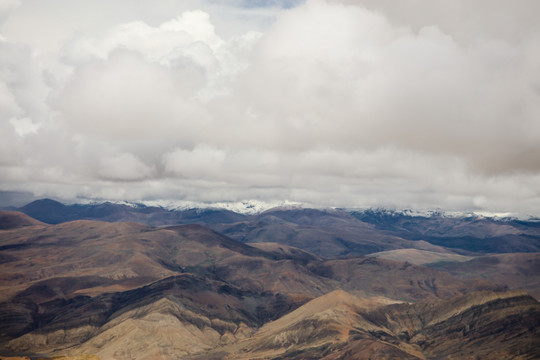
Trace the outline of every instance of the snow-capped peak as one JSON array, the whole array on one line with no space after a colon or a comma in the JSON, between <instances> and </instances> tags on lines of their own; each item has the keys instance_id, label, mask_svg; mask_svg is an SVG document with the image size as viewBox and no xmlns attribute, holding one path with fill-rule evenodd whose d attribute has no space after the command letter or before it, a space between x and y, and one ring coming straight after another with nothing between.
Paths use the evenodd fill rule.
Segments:
<instances>
[{"instance_id":1,"label":"snow-capped peak","mask_svg":"<svg viewBox=\"0 0 540 360\"><path fill-rule=\"evenodd\" d=\"M257 200L210 202L209 203L184 200L150 200L148 201L142 201L143 205L161 207L170 210L206 209L222 209L231 211L236 213L252 215L257 214L272 208L279 207L302 206L302 204L285 200L286 201L273 201L269 202Z\"/></svg>"}]
</instances>

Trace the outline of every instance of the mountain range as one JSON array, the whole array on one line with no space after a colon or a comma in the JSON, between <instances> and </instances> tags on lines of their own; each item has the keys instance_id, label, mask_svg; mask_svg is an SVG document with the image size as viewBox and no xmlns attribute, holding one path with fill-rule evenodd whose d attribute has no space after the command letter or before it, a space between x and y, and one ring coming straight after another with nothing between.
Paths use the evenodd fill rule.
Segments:
<instances>
[{"instance_id":1,"label":"mountain range","mask_svg":"<svg viewBox=\"0 0 540 360\"><path fill-rule=\"evenodd\" d=\"M13 211L0 211L0 357L29 356L36 358L89 356L104 359L369 359L531 359L540 358L540 340L539 267L540 226L534 221L506 220L479 217L415 216L391 212L279 208L249 215L214 209L169 210L158 208L112 204L67 206L50 200L40 200Z\"/></svg>"},{"instance_id":2,"label":"mountain range","mask_svg":"<svg viewBox=\"0 0 540 360\"><path fill-rule=\"evenodd\" d=\"M294 207L279 207L253 214L244 214L217 208L199 208L170 210L162 207L150 207L139 204L116 204L108 202L99 204L80 204L66 205L50 199L41 199L15 209L47 224L55 224L77 220L92 220L112 222L135 222L153 226L165 226L185 224L202 224L239 241L249 243L274 241L304 249L326 258L352 255L357 256L383 251L407 248L438 252L447 251L464 255L472 254L523 252L540 252L540 221L534 220L503 219L469 215L449 216L439 213L429 215L415 216L407 213L382 210L368 210L314 209Z\"/></svg>"}]
</instances>

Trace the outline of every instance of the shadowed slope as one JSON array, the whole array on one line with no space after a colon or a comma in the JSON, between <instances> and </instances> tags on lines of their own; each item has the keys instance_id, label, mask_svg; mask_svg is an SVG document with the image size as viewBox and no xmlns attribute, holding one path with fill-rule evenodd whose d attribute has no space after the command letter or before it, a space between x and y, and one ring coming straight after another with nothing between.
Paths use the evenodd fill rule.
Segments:
<instances>
[{"instance_id":1,"label":"shadowed slope","mask_svg":"<svg viewBox=\"0 0 540 360\"><path fill-rule=\"evenodd\" d=\"M169 210L158 207L149 207L139 204L83 204L65 205L50 199L44 199L30 203L19 210L44 222L53 224L80 219L118 222L132 221L154 226L159 226L194 223L203 224L234 239L244 242L276 242L300 248L326 258L333 258L352 255L357 256L384 251L409 248L437 252L454 252L464 255L476 255L484 253L540 252L540 227L538 221L522 221L507 219L486 218L479 216L447 216L435 213L428 216L414 216L404 213L381 210L349 211L331 209L275 208L256 215L238 214L224 209L185 209Z\"/></svg>"},{"instance_id":2,"label":"shadowed slope","mask_svg":"<svg viewBox=\"0 0 540 360\"><path fill-rule=\"evenodd\" d=\"M456 280L456 278L446 273L407 263L374 258L354 258L341 260L330 260L319 264L313 263L307 266L320 275L329 277L339 282L341 289L358 294L364 294L368 296L380 295L394 299L406 301L416 301L426 299L449 299L471 291L480 290L492 290L501 291L507 289L503 286L498 286L485 280L469 279L465 282Z\"/></svg>"},{"instance_id":3,"label":"shadowed slope","mask_svg":"<svg viewBox=\"0 0 540 360\"><path fill-rule=\"evenodd\" d=\"M360 315L360 311L368 311L388 303L388 299L380 298L361 299L341 290L337 290L313 300L279 319L265 325L250 338L231 347L235 353L227 358L239 358L251 359L260 358L303 358L311 356L323 357L334 352L349 341L350 333L359 326L368 331L380 331L379 327L364 320ZM395 353L408 355L395 347ZM414 353L416 349L410 348L409 351ZM241 355L245 353L250 355Z\"/></svg>"},{"instance_id":4,"label":"shadowed slope","mask_svg":"<svg viewBox=\"0 0 540 360\"><path fill-rule=\"evenodd\" d=\"M27 325L33 329L4 344L5 349L38 353L92 353L108 358L114 355L123 358L130 358L134 353L139 360L151 354L168 354L172 356L179 356L212 348L221 343L248 336L251 331L272 318L267 316L278 317L290 309L282 307L283 303L294 304L291 300L268 293L246 292L225 282L189 274L183 274L161 280L146 286L125 292L104 294L94 297L78 297L68 300L58 300L45 303L32 309L29 315L33 321ZM158 341L167 340L165 344Z\"/></svg>"},{"instance_id":5,"label":"shadowed slope","mask_svg":"<svg viewBox=\"0 0 540 360\"><path fill-rule=\"evenodd\" d=\"M200 225L187 225L164 228L154 228L134 223L112 223L81 220L55 225L28 226L0 231L1 254L8 260L0 264L0 348L8 351L22 351L28 354L73 354L88 353L121 359L169 356L175 358L200 354L241 351L224 347L251 336L260 328L261 332L248 347L249 352L266 352L284 354L292 358L316 357L319 350L329 356L349 346L399 357L416 356L420 344L400 340L395 344L386 342L374 335L352 340L351 334L363 328L385 329L389 326L367 321L362 312L369 312L382 301L360 300L338 289L343 289L359 296L382 296L401 301L450 299L478 289L503 290L497 286L481 280L460 280L445 273L415 265L374 258L358 258L326 260L302 250L275 244L260 244L255 247L234 240ZM302 310L279 319L310 300L325 295ZM290 334L277 341L284 327ZM264 325L272 320L279 320L273 325Z\"/></svg>"},{"instance_id":6,"label":"shadowed slope","mask_svg":"<svg viewBox=\"0 0 540 360\"><path fill-rule=\"evenodd\" d=\"M427 358L486 359L531 359L540 357L540 347L538 340L540 333L540 304L524 292L514 291L503 293L483 292L473 293L447 301L423 302L409 305L401 304L379 309L365 317L372 322L385 327L401 338L420 347Z\"/></svg>"},{"instance_id":7,"label":"shadowed slope","mask_svg":"<svg viewBox=\"0 0 540 360\"><path fill-rule=\"evenodd\" d=\"M243 220L245 216L231 211L219 209L191 209L172 211L159 207L149 207L142 205L133 205L115 204L108 202L100 204L81 204L65 205L59 202L49 199L41 199L28 204L18 209L26 214L49 224L57 224L77 220L88 220L114 222L137 222L146 224L152 226L156 226L197 223L226 223L235 222Z\"/></svg>"},{"instance_id":8,"label":"shadowed slope","mask_svg":"<svg viewBox=\"0 0 540 360\"><path fill-rule=\"evenodd\" d=\"M133 223L110 223L80 220L52 226L29 227L0 231L0 244L4 249L1 254L5 260L1 265L0 280L0 299L5 301L33 285L39 286L44 290L56 284L57 289L44 291L39 295L39 302L79 295L98 295L103 292L126 290L179 273L191 273L212 275L240 285L247 290L262 291L266 290L315 297L343 286L350 290L363 291L370 294L385 294L404 299L415 299L425 296L448 298L472 289L490 287L472 280L459 281L444 274L420 267L408 267L401 264L379 260L345 260L325 261L304 251L289 248L285 251L267 251L238 242L199 225L186 225L167 228L153 228ZM396 283L400 278L397 274L405 275L415 282ZM368 285L373 279L375 284L382 276L385 282L383 287ZM52 284L45 281L59 277L67 279ZM434 279L438 279L437 288L432 286Z\"/></svg>"},{"instance_id":9,"label":"shadowed slope","mask_svg":"<svg viewBox=\"0 0 540 360\"><path fill-rule=\"evenodd\" d=\"M467 255L472 252L477 254L486 253L535 252L540 251L540 223L536 221L522 221L507 219L488 218L480 216L446 216L442 214L433 214L429 216L412 216L397 212L381 210L367 210L359 212L354 212L350 214L363 222L371 224L382 234L397 236L404 239L421 239L433 244Z\"/></svg>"},{"instance_id":10,"label":"shadowed slope","mask_svg":"<svg viewBox=\"0 0 540 360\"><path fill-rule=\"evenodd\" d=\"M425 242L408 240L389 234L384 234L377 230L372 224L364 223L344 211L336 210L294 209L292 210L272 209L238 223L210 224L212 228L239 241L251 243L274 242L303 249L325 258L333 258L345 255L362 255L391 249L410 248L416 248L437 251L444 251L444 249Z\"/></svg>"},{"instance_id":11,"label":"shadowed slope","mask_svg":"<svg viewBox=\"0 0 540 360\"><path fill-rule=\"evenodd\" d=\"M442 270L454 276L464 279L483 279L506 286L511 289L522 289L540 300L540 253L520 253L498 254L474 257L454 254L428 252L415 249L400 249L371 254L368 256L397 261L405 261L419 265L423 265L438 270Z\"/></svg>"},{"instance_id":12,"label":"shadowed slope","mask_svg":"<svg viewBox=\"0 0 540 360\"><path fill-rule=\"evenodd\" d=\"M404 304L387 305L384 299L360 299L342 291L336 291L313 300L279 319L266 324L251 337L233 345L215 349L214 353L222 355L218 358L237 359L307 359L311 358L328 359L444 359L448 358L463 359L532 359L540 355L540 346L537 342L540 331L540 304L531 297L519 292L496 293L488 292L473 293L447 301L422 302L415 304ZM192 357L199 360L205 357Z\"/></svg>"},{"instance_id":13,"label":"shadowed slope","mask_svg":"<svg viewBox=\"0 0 540 360\"><path fill-rule=\"evenodd\" d=\"M510 288L524 289L539 300L540 298L540 253L513 253L511 254L500 254L477 257L466 262L439 262L425 265L434 269L446 271L452 275L465 279L478 278L482 278L494 282L506 285Z\"/></svg>"}]
</instances>

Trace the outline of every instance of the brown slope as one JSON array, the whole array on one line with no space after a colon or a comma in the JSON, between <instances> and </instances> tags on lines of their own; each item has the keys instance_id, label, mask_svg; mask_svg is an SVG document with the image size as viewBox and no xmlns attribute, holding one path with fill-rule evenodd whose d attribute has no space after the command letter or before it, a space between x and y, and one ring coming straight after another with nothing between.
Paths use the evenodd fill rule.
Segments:
<instances>
[{"instance_id":1,"label":"brown slope","mask_svg":"<svg viewBox=\"0 0 540 360\"><path fill-rule=\"evenodd\" d=\"M93 353L108 359L114 356L121 359L130 358L145 359L152 355L176 357L205 350L247 336L268 319L268 313L276 317L283 314L280 302L289 302L284 296L267 293L246 292L222 281L190 274L184 274L165 279L137 289L119 293L109 293L94 297L79 297L68 300L43 303L34 309L28 322L31 329L20 334L5 326L11 312L0 312L0 333L11 335L10 339L0 342L0 351L55 354L68 354Z\"/></svg>"},{"instance_id":2,"label":"brown slope","mask_svg":"<svg viewBox=\"0 0 540 360\"><path fill-rule=\"evenodd\" d=\"M469 294L447 301L422 302L409 305L392 305L364 315L373 323L386 328L393 334L421 348L423 353L429 358L472 359L534 359L540 357L540 345L538 341L540 334L540 304L524 292L512 291L503 293L483 292Z\"/></svg>"},{"instance_id":3,"label":"brown slope","mask_svg":"<svg viewBox=\"0 0 540 360\"><path fill-rule=\"evenodd\" d=\"M142 302L132 301L149 281L184 272L184 276L197 278L201 284L212 278L224 286L207 289L203 297L185 291L180 309L186 308L186 296L190 296L195 322L199 322L201 303L210 308L217 304L223 291L258 295L274 299L268 303L258 304L255 300L239 305L227 304L237 312L254 311L259 322L247 327L253 330L263 322L290 311L310 299L343 287L358 294L380 295L412 301L422 298L448 298L479 288L496 288L486 282L464 281L427 268L377 259L364 258L323 261L302 251L263 251L238 242L200 226L185 226L163 229L155 229L132 223L107 223L88 221L78 221L54 226L14 229L0 232L1 242L9 246L2 251L16 259L0 265L6 302L0 305L1 333L15 349L30 349L38 343L46 351L86 342L89 347L75 351L85 351L93 347L99 353L110 335L122 340L114 344L114 350L140 342L141 338L160 343L164 338L153 339L151 333L158 331L160 321L178 323L170 316L176 307L163 300L170 300L167 286ZM210 326L208 340L195 324L181 320L181 326L191 330L205 345L199 348L205 350L219 345L214 335L220 325ZM220 313L215 310L204 316L212 323L213 317L223 322L229 312ZM380 347L393 353L394 349L378 344L356 344L367 348ZM121 317L127 314L146 314L134 322L132 316ZM196 350L174 348L177 353L192 353ZM239 339L235 330L225 338ZM112 291L128 296L111 296ZM133 337L121 335L133 332ZM125 320L110 323L117 318ZM144 356L154 356L153 351Z\"/></svg>"},{"instance_id":4,"label":"brown slope","mask_svg":"<svg viewBox=\"0 0 540 360\"><path fill-rule=\"evenodd\" d=\"M381 251L405 248L415 248L433 251L445 251L442 247L430 244L424 241L413 241L391 234L387 234L376 229L374 225L363 222L345 211L335 210L321 210L305 209L289 210L271 209L259 215L254 218L235 223L210 224L210 226L217 231L239 241L251 243L274 242L299 248L325 258L334 258L345 255L354 256L359 256Z\"/></svg>"},{"instance_id":5,"label":"brown slope","mask_svg":"<svg viewBox=\"0 0 540 360\"><path fill-rule=\"evenodd\" d=\"M394 299L406 301L417 301L425 299L449 299L473 291L483 290L505 291L505 286L498 286L485 280L472 279L460 280L444 272L437 271L421 266L414 265L406 262L399 262L368 257L339 260L331 260L319 263L314 262L308 265L309 269L316 273L331 279L339 283L340 288L353 293L368 296L379 295Z\"/></svg>"},{"instance_id":6,"label":"brown slope","mask_svg":"<svg viewBox=\"0 0 540 360\"><path fill-rule=\"evenodd\" d=\"M383 298L358 298L342 290L337 290L311 301L293 312L265 325L250 339L239 345L242 351L257 353L262 352L264 356L285 350L285 354L304 353L315 352L309 350L325 348L330 349L336 344L347 342L351 332L356 327L360 326L364 329L371 331L379 331L379 327L364 320L360 315L360 311L368 311L386 304L391 300ZM414 348L409 350L414 352Z\"/></svg>"},{"instance_id":7,"label":"brown slope","mask_svg":"<svg viewBox=\"0 0 540 360\"><path fill-rule=\"evenodd\" d=\"M233 256L212 264L212 274L248 289L260 290L265 289L291 295L306 296L313 298L337 289L343 289L356 295L375 296L383 296L399 300L410 301L433 298L448 299L472 291L485 289L499 291L504 290L505 286L495 285L485 280L467 279L458 279L446 273L415 265L374 258L356 258L340 260L312 261L306 264L300 261L283 260L271 261L259 258L248 258Z\"/></svg>"},{"instance_id":8,"label":"brown slope","mask_svg":"<svg viewBox=\"0 0 540 360\"><path fill-rule=\"evenodd\" d=\"M124 285L128 288L146 283L150 280L169 276L173 273L146 255L144 238L151 229L138 224L121 223L115 224L85 221L77 221L53 226L45 226L37 228L24 228L8 230L0 232L0 240L5 249L1 253L10 257L9 261L1 263L0 282L0 300L9 298L30 285L58 277L69 277L76 279L83 277L97 277L103 279L103 288L99 290L100 284L95 284L90 288L98 288L97 292L123 289ZM77 287L63 282L75 291L80 291L85 288L82 284ZM109 289L110 285L121 286Z\"/></svg>"},{"instance_id":9,"label":"brown slope","mask_svg":"<svg viewBox=\"0 0 540 360\"><path fill-rule=\"evenodd\" d=\"M452 275L464 279L479 278L488 280L495 283L503 284L512 289L524 289L537 299L540 299L540 253L513 253L511 254L504 254L490 255L478 257L466 262L438 262L426 265L432 268L439 270L446 271Z\"/></svg>"},{"instance_id":10,"label":"brown slope","mask_svg":"<svg viewBox=\"0 0 540 360\"><path fill-rule=\"evenodd\" d=\"M373 332L382 331L380 327L364 320L360 314L363 311L370 311L386 304L390 301L384 298L358 298L342 290L336 290L313 300L277 320L267 323L249 338L229 346L218 348L214 353L222 353L221 357L228 359L301 359L322 358L338 351L349 342L350 335L358 326ZM398 354L402 359L418 359L396 346L389 346L394 354ZM403 343L404 348L413 354L417 351L413 348ZM205 354L196 358L204 358L212 354ZM378 354L371 348L371 355ZM384 343L379 346L384 348Z\"/></svg>"},{"instance_id":11,"label":"brown slope","mask_svg":"<svg viewBox=\"0 0 540 360\"><path fill-rule=\"evenodd\" d=\"M273 242L265 242L261 243L249 243L250 246L260 249L268 253L273 254L277 257L294 257L295 259L302 260L306 263L310 261L319 261L323 259L307 251L298 248L277 243Z\"/></svg>"},{"instance_id":12,"label":"brown slope","mask_svg":"<svg viewBox=\"0 0 540 360\"><path fill-rule=\"evenodd\" d=\"M312 301L279 319L265 325L251 337L236 344L215 349L214 354L221 354L219 358L236 359L370 359L536 359L540 354L540 346L537 341L540 334L540 304L528 295L518 292L495 293L491 292L474 293L446 301L421 302L416 304L377 305L375 301L362 300L344 292L333 292ZM201 359L212 354L206 354L195 358Z\"/></svg>"},{"instance_id":13,"label":"brown slope","mask_svg":"<svg viewBox=\"0 0 540 360\"><path fill-rule=\"evenodd\" d=\"M14 229L28 226L45 225L45 224L21 212L15 211L8 211L0 210L0 230Z\"/></svg>"},{"instance_id":14,"label":"brown slope","mask_svg":"<svg viewBox=\"0 0 540 360\"><path fill-rule=\"evenodd\" d=\"M443 252L437 252L415 249L399 249L397 250L391 250L370 254L367 256L396 261L407 262L417 265L423 265L438 262L464 262L472 259L474 257L456 254L449 251Z\"/></svg>"},{"instance_id":15,"label":"brown slope","mask_svg":"<svg viewBox=\"0 0 540 360\"><path fill-rule=\"evenodd\" d=\"M53 226L29 227L0 231L0 240L4 248L2 255L8 260L0 264L0 300L6 300L34 285L42 289L39 301L51 300L56 297L68 298L78 295L89 295L94 296L107 291L122 291L145 284L150 281L185 272L215 275L241 286L247 290L266 290L294 294L309 299L341 287L343 283L347 289L411 300L426 296L446 298L464 292L468 289L479 289L488 285L471 281L459 281L444 274L420 267L409 267L394 263L375 260L339 260L323 262L315 256L301 250L275 251L264 251L233 240L199 225L188 225L162 229L157 229L134 223L109 223L90 221L76 221ZM431 286L432 280L442 278L439 288ZM46 282L56 278L65 278L51 283ZM392 276L388 276L388 270L392 269ZM52 284L57 290L50 290ZM409 279L404 282L403 275Z\"/></svg>"},{"instance_id":16,"label":"brown slope","mask_svg":"<svg viewBox=\"0 0 540 360\"><path fill-rule=\"evenodd\" d=\"M207 268L224 259L236 256L243 258L261 258L267 261L278 259L294 259L294 254L271 254L235 241L199 225L188 225L162 229L157 229L134 223L110 223L80 220L52 226L12 229L0 232L0 243L3 248L1 255L3 260L0 266L0 300L7 299L33 284L47 286L48 280L60 277L66 280L56 282L66 288L59 292L69 297L79 294L96 295L105 291L121 291L178 273L191 272L205 273ZM76 285L67 279L83 279ZM85 279L89 277L94 278L92 287ZM103 285L96 284L98 278L102 279Z\"/></svg>"}]
</instances>

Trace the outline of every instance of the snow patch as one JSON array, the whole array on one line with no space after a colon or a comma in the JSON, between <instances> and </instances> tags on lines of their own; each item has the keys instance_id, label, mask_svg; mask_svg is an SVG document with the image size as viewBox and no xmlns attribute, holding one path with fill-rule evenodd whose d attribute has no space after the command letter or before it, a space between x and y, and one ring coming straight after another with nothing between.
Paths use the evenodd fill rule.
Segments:
<instances>
[{"instance_id":1,"label":"snow patch","mask_svg":"<svg viewBox=\"0 0 540 360\"><path fill-rule=\"evenodd\" d=\"M254 215L276 207L292 207L290 206L302 207L302 204L285 200L283 201L278 201L268 202L256 200L248 200L232 202L215 202L209 203L181 200L149 200L140 202L147 206L152 206L164 208L173 211L177 211L195 209L215 209L226 210L241 214Z\"/></svg>"}]
</instances>

